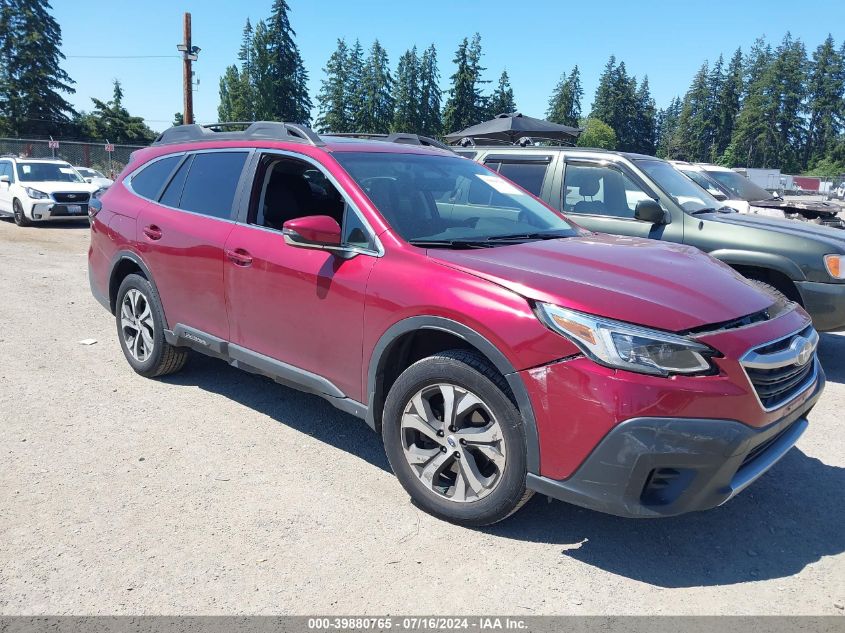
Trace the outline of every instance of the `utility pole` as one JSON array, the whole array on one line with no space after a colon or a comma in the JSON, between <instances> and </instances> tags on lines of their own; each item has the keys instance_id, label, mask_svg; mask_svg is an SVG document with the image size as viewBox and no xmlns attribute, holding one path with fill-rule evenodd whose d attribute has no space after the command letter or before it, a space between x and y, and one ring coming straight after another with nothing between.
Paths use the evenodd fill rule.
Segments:
<instances>
[{"instance_id":1,"label":"utility pole","mask_svg":"<svg viewBox=\"0 0 845 633\"><path fill-rule=\"evenodd\" d=\"M192 45L191 20L191 14L187 11L184 15L184 36L183 43L177 45L177 50L182 52L184 65L183 74L183 86L184 100L183 123L188 124L194 123L193 109L193 80L192 62L197 60L200 48Z\"/></svg>"}]
</instances>

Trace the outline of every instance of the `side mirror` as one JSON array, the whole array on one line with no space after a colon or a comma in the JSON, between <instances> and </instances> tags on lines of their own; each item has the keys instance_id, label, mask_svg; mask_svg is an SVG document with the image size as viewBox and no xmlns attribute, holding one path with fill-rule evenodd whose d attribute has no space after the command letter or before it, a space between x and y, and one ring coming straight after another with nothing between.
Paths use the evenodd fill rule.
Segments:
<instances>
[{"instance_id":1,"label":"side mirror","mask_svg":"<svg viewBox=\"0 0 845 633\"><path fill-rule=\"evenodd\" d=\"M283 233L286 243L292 246L310 248L339 249L341 245L341 228L337 221L330 216L322 215L315 215L298 218L286 221L283 225Z\"/></svg>"},{"instance_id":2,"label":"side mirror","mask_svg":"<svg viewBox=\"0 0 845 633\"><path fill-rule=\"evenodd\" d=\"M636 206L634 215L635 219L654 224L666 224L667 220L666 213L658 202L650 198L639 201Z\"/></svg>"},{"instance_id":3,"label":"side mirror","mask_svg":"<svg viewBox=\"0 0 845 633\"><path fill-rule=\"evenodd\" d=\"M85 182L91 184L93 182L93 178L89 177L85 177L87 178L84 178Z\"/></svg>"},{"instance_id":4,"label":"side mirror","mask_svg":"<svg viewBox=\"0 0 845 633\"><path fill-rule=\"evenodd\" d=\"M0 183L10 184L10 177L7 175L4 175L0 176Z\"/></svg>"}]
</instances>

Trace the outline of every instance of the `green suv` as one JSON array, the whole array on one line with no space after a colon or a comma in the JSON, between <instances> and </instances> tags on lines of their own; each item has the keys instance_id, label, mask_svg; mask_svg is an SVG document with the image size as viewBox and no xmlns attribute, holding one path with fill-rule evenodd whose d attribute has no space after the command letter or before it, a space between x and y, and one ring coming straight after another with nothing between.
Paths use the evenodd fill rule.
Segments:
<instances>
[{"instance_id":1,"label":"green suv","mask_svg":"<svg viewBox=\"0 0 845 633\"><path fill-rule=\"evenodd\" d=\"M582 226L594 231L676 242L695 246L729 265L747 277L799 303L811 314L816 328L822 331L845 330L845 236L840 230L788 220L740 214L725 206L661 159L644 155L589 149L553 147L521 147L508 145L455 149L459 154L480 162L566 214ZM475 190L468 184L451 202L471 206L490 202L475 199Z\"/></svg>"}]
</instances>

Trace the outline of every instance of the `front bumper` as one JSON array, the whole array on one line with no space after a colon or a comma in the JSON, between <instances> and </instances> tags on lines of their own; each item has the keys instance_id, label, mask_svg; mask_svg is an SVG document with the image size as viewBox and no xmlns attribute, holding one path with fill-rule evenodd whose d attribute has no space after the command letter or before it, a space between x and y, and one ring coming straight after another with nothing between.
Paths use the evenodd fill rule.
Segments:
<instances>
[{"instance_id":1,"label":"front bumper","mask_svg":"<svg viewBox=\"0 0 845 633\"><path fill-rule=\"evenodd\" d=\"M69 205L61 203L56 203L51 200L47 201L34 203L31 208L30 217L34 222L56 220L71 220L88 219L88 204ZM73 206L80 207L79 213L71 213L69 208Z\"/></svg>"},{"instance_id":2,"label":"front bumper","mask_svg":"<svg viewBox=\"0 0 845 633\"><path fill-rule=\"evenodd\" d=\"M716 507L731 499L768 470L790 450L807 427L806 416L815 404L824 388L825 379L822 370L809 398L783 418L761 429L727 419L709 419L646 417L630 419L617 425L597 446L571 477L561 481L529 473L527 483L529 488L554 498L599 511L625 517L638 518L669 516Z\"/></svg>"},{"instance_id":3,"label":"front bumper","mask_svg":"<svg viewBox=\"0 0 845 633\"><path fill-rule=\"evenodd\" d=\"M805 308L812 318L814 327L819 331L840 331L845 330L845 283L795 282Z\"/></svg>"}]
</instances>

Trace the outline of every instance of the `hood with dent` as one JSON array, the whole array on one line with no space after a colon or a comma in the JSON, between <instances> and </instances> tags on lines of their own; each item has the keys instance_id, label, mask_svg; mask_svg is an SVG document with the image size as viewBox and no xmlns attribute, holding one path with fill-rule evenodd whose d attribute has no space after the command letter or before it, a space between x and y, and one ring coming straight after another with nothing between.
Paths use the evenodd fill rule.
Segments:
<instances>
[{"instance_id":1,"label":"hood with dent","mask_svg":"<svg viewBox=\"0 0 845 633\"><path fill-rule=\"evenodd\" d=\"M57 181L20 181L19 184L24 187L28 187L34 189L50 194L57 192L93 193L100 188L93 184L85 182L78 183Z\"/></svg>"},{"instance_id":2,"label":"hood with dent","mask_svg":"<svg viewBox=\"0 0 845 633\"><path fill-rule=\"evenodd\" d=\"M634 238L595 234L578 237L540 241L484 249L458 250L429 249L428 255L434 261L483 278L509 289L529 299L551 303L588 313L670 331L679 331L739 318L765 309L774 303L769 295L748 284L740 275L724 264L691 247Z\"/></svg>"}]
</instances>

